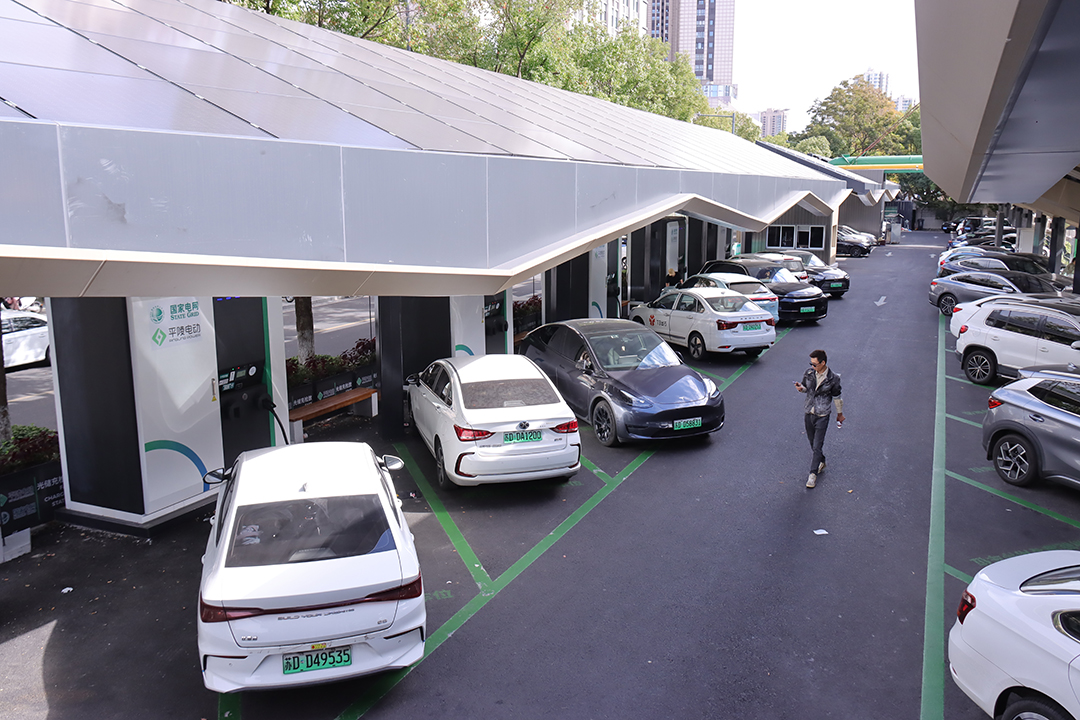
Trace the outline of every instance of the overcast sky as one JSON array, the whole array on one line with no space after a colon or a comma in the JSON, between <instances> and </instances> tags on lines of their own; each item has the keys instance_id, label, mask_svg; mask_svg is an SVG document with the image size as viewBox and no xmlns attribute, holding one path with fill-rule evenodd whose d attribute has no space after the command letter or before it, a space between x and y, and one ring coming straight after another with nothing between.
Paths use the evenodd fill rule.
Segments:
<instances>
[{"instance_id":1,"label":"overcast sky","mask_svg":"<svg viewBox=\"0 0 1080 720\"><path fill-rule=\"evenodd\" d=\"M919 99L914 12L914 0L768 0L736 0L733 82L738 85L737 110L749 114L770 108L788 109L788 131L802 130L808 122L808 112L812 103L825 97L841 82L872 69L889 73L889 93L893 98L903 95Z\"/></svg>"}]
</instances>

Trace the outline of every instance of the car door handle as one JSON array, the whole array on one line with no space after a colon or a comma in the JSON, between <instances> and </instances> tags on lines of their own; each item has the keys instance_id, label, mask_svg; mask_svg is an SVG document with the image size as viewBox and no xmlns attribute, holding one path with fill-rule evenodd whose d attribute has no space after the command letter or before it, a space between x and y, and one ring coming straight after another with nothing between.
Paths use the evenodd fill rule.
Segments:
<instances>
[{"instance_id":1,"label":"car door handle","mask_svg":"<svg viewBox=\"0 0 1080 720\"><path fill-rule=\"evenodd\" d=\"M1030 414L1029 417L1032 420L1036 422L1043 422L1046 420L1040 415L1034 414Z\"/></svg>"}]
</instances>

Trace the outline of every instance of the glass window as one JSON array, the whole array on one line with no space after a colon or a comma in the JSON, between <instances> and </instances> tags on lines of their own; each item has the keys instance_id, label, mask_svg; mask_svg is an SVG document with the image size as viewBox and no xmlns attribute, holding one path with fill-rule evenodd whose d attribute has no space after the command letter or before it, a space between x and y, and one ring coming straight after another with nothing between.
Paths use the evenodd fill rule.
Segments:
<instances>
[{"instance_id":1,"label":"glass window","mask_svg":"<svg viewBox=\"0 0 1080 720\"><path fill-rule=\"evenodd\" d=\"M742 309L749 301L747 298L739 296L727 296L723 297L708 298L707 302L712 309L719 312L736 312Z\"/></svg>"},{"instance_id":2,"label":"glass window","mask_svg":"<svg viewBox=\"0 0 1080 720\"><path fill-rule=\"evenodd\" d=\"M771 292L762 284L756 281L745 283L741 282L729 284L729 288L744 295L765 295Z\"/></svg>"},{"instance_id":3,"label":"glass window","mask_svg":"<svg viewBox=\"0 0 1080 720\"><path fill-rule=\"evenodd\" d=\"M421 373L420 380L426 386L432 390L435 386L435 380L441 367L438 363L433 363Z\"/></svg>"},{"instance_id":4,"label":"glass window","mask_svg":"<svg viewBox=\"0 0 1080 720\"><path fill-rule=\"evenodd\" d=\"M560 398L556 395L549 382L542 378L521 378L515 379L495 380L463 383L461 387L464 407L468 409L481 409L552 404L560 402Z\"/></svg>"},{"instance_id":5,"label":"glass window","mask_svg":"<svg viewBox=\"0 0 1080 720\"><path fill-rule=\"evenodd\" d=\"M376 494L294 500L239 506L226 561L226 567L245 567L295 563L364 555L394 550L396 544L380 499Z\"/></svg>"},{"instance_id":6,"label":"glass window","mask_svg":"<svg viewBox=\"0 0 1080 720\"><path fill-rule=\"evenodd\" d=\"M1058 627L1066 634L1075 640L1080 641L1080 612L1073 611L1069 612L1060 612L1056 618Z\"/></svg>"},{"instance_id":7,"label":"glass window","mask_svg":"<svg viewBox=\"0 0 1080 720\"><path fill-rule=\"evenodd\" d=\"M1000 328L1004 328L1008 312L1009 311L1001 310L994 310L988 315L984 321L984 324L989 327Z\"/></svg>"},{"instance_id":8,"label":"glass window","mask_svg":"<svg viewBox=\"0 0 1080 720\"><path fill-rule=\"evenodd\" d=\"M1032 275L1016 275L1011 278L1012 283L1023 293L1057 293L1053 285L1042 279Z\"/></svg>"},{"instance_id":9,"label":"glass window","mask_svg":"<svg viewBox=\"0 0 1080 720\"><path fill-rule=\"evenodd\" d=\"M584 344L581 338L576 332L565 326L559 326L554 338L552 339L551 346L553 350L567 358L573 359L577 358Z\"/></svg>"},{"instance_id":10,"label":"glass window","mask_svg":"<svg viewBox=\"0 0 1080 720\"><path fill-rule=\"evenodd\" d=\"M674 293L669 293L658 298L649 304L650 307L669 310L673 308L678 297L678 294Z\"/></svg>"},{"instance_id":11,"label":"glass window","mask_svg":"<svg viewBox=\"0 0 1080 720\"><path fill-rule=\"evenodd\" d=\"M700 312L701 309L697 299L690 295L686 294L681 294L677 303L676 310L690 312Z\"/></svg>"},{"instance_id":12,"label":"glass window","mask_svg":"<svg viewBox=\"0 0 1080 720\"><path fill-rule=\"evenodd\" d=\"M610 371L618 371L673 366L682 364L677 355L656 333L643 328L639 330L630 329L619 332L590 335L589 342L604 369Z\"/></svg>"},{"instance_id":13,"label":"glass window","mask_svg":"<svg viewBox=\"0 0 1080 720\"><path fill-rule=\"evenodd\" d=\"M540 327L528 336L531 342L542 347L548 345L559 326L553 324Z\"/></svg>"},{"instance_id":14,"label":"glass window","mask_svg":"<svg viewBox=\"0 0 1080 720\"><path fill-rule=\"evenodd\" d=\"M825 226L810 226L810 241L809 248L814 249L823 250L825 245Z\"/></svg>"},{"instance_id":15,"label":"glass window","mask_svg":"<svg viewBox=\"0 0 1080 720\"><path fill-rule=\"evenodd\" d=\"M1011 310L1004 319L1005 321L1004 329L1022 335L1039 337L1039 325L1041 320L1041 316L1030 312L1017 310Z\"/></svg>"},{"instance_id":16,"label":"glass window","mask_svg":"<svg viewBox=\"0 0 1080 720\"><path fill-rule=\"evenodd\" d=\"M1041 399L1048 404L1071 414L1080 416L1080 383L1064 382L1057 382L1053 386Z\"/></svg>"},{"instance_id":17,"label":"glass window","mask_svg":"<svg viewBox=\"0 0 1080 720\"><path fill-rule=\"evenodd\" d=\"M1047 340L1066 345L1071 345L1073 342L1080 341L1080 332L1072 323L1067 320L1053 316L1045 316L1042 335Z\"/></svg>"}]
</instances>

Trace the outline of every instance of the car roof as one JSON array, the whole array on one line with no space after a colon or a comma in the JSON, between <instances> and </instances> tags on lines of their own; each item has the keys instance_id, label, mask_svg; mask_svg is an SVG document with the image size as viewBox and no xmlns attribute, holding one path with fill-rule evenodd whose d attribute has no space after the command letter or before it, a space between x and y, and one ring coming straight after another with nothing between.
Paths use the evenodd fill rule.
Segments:
<instances>
[{"instance_id":1,"label":"car roof","mask_svg":"<svg viewBox=\"0 0 1080 720\"><path fill-rule=\"evenodd\" d=\"M13 310L4 308L0 310L0 317L9 319L19 317L30 317L40 319L47 322L47 317L43 314L31 312Z\"/></svg>"},{"instance_id":2,"label":"car roof","mask_svg":"<svg viewBox=\"0 0 1080 720\"><path fill-rule=\"evenodd\" d=\"M1004 296L998 295L972 301L980 307L987 305L1002 305L1011 303L1029 307L1033 305L1063 312L1080 318L1080 302L1066 298L1039 293L1033 294Z\"/></svg>"},{"instance_id":3,"label":"car roof","mask_svg":"<svg viewBox=\"0 0 1080 720\"><path fill-rule=\"evenodd\" d=\"M356 442L319 442L296 444L241 453L235 503L245 505L300 499L382 493L380 472L376 465L369 444Z\"/></svg>"},{"instance_id":4,"label":"car roof","mask_svg":"<svg viewBox=\"0 0 1080 720\"><path fill-rule=\"evenodd\" d=\"M461 382L476 382L486 380L498 380L543 377L541 372L531 360L523 355L498 353L479 356L461 356L443 359L456 370Z\"/></svg>"},{"instance_id":5,"label":"car roof","mask_svg":"<svg viewBox=\"0 0 1080 720\"><path fill-rule=\"evenodd\" d=\"M721 288L690 288L680 289L677 291L695 294L703 298L725 297L745 297L740 293L731 289Z\"/></svg>"},{"instance_id":6,"label":"car roof","mask_svg":"<svg viewBox=\"0 0 1080 720\"><path fill-rule=\"evenodd\" d=\"M729 262L750 267L769 267L784 268L781 264L770 260L759 258L751 258L745 257L743 258L730 258L724 261Z\"/></svg>"},{"instance_id":7,"label":"car roof","mask_svg":"<svg viewBox=\"0 0 1080 720\"><path fill-rule=\"evenodd\" d=\"M710 273L699 273L692 277L706 277L719 280L727 284L734 283L756 283L765 287L760 279L741 273L712 272Z\"/></svg>"},{"instance_id":8,"label":"car roof","mask_svg":"<svg viewBox=\"0 0 1080 720\"><path fill-rule=\"evenodd\" d=\"M642 325L629 320L617 319L606 319L582 318L562 321L555 323L570 327L576 330L586 337L620 331L633 330L639 331L645 329Z\"/></svg>"}]
</instances>

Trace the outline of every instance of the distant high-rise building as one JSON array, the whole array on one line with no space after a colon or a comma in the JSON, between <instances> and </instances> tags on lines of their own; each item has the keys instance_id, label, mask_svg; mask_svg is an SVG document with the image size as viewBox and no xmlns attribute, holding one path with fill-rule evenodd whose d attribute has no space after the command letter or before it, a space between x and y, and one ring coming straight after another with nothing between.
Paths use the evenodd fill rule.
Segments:
<instances>
[{"instance_id":1,"label":"distant high-rise building","mask_svg":"<svg viewBox=\"0 0 1080 720\"><path fill-rule=\"evenodd\" d=\"M613 34L625 25L632 26L640 35L651 34L650 0L601 0L594 6L596 13L596 20ZM578 12L574 19L580 21L584 19L584 12Z\"/></svg>"},{"instance_id":2,"label":"distant high-rise building","mask_svg":"<svg viewBox=\"0 0 1080 720\"><path fill-rule=\"evenodd\" d=\"M733 63L735 0L650 0L649 32L651 36L669 43L672 59L678 54L687 55L711 107L727 106L737 95L737 86L733 82L732 73Z\"/></svg>"},{"instance_id":3,"label":"distant high-rise building","mask_svg":"<svg viewBox=\"0 0 1080 720\"><path fill-rule=\"evenodd\" d=\"M891 97L889 91L889 74L869 69L862 77L870 84L875 87L887 96Z\"/></svg>"},{"instance_id":4,"label":"distant high-rise building","mask_svg":"<svg viewBox=\"0 0 1080 720\"><path fill-rule=\"evenodd\" d=\"M917 104L917 100L903 96L899 96L895 101L897 110L902 113L907 113L913 106Z\"/></svg>"},{"instance_id":5,"label":"distant high-rise building","mask_svg":"<svg viewBox=\"0 0 1080 720\"><path fill-rule=\"evenodd\" d=\"M770 108L759 113L762 130L762 136L766 138L777 135L786 131L787 113L789 109L774 109Z\"/></svg>"}]
</instances>

